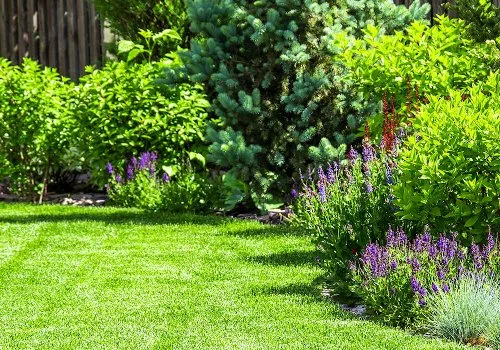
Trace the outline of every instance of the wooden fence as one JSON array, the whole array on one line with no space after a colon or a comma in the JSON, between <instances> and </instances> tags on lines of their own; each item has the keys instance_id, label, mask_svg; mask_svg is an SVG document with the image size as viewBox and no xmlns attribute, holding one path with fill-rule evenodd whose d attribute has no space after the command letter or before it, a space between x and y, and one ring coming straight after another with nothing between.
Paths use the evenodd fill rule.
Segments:
<instances>
[{"instance_id":1,"label":"wooden fence","mask_svg":"<svg viewBox=\"0 0 500 350\"><path fill-rule=\"evenodd\" d=\"M103 27L97 17L94 7L84 0L0 0L0 55L9 59L17 64L22 61L24 57L30 57L36 59L44 66L56 67L62 74L70 77L75 80L83 74L85 65L98 64L103 61L105 53L103 42Z\"/></svg>"}]
</instances>

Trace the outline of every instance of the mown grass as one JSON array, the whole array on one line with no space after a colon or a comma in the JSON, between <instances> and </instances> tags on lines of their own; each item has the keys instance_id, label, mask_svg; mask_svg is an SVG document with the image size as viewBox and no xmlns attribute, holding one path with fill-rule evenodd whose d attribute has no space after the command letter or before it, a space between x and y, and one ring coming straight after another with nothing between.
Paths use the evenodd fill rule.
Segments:
<instances>
[{"instance_id":1,"label":"mown grass","mask_svg":"<svg viewBox=\"0 0 500 350\"><path fill-rule=\"evenodd\" d=\"M315 257L314 248L301 232L290 228L265 226L258 223L188 215L170 216L133 210L106 208L73 208L54 206L0 205L0 349L7 349L341 349L456 349L458 345L411 335L405 332L361 320L343 311L334 303L322 298L318 281L322 271L314 265Z\"/></svg>"}]
</instances>

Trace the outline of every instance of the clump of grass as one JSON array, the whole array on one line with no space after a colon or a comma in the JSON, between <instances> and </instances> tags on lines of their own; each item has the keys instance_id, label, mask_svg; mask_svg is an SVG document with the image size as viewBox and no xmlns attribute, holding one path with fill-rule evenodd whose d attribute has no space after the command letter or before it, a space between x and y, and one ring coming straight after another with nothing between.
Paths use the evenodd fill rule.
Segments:
<instances>
[{"instance_id":1,"label":"clump of grass","mask_svg":"<svg viewBox=\"0 0 500 350\"><path fill-rule=\"evenodd\" d=\"M427 321L427 328L434 335L459 342L477 345L484 345L489 344L498 350L500 331L500 284L498 280L482 276L467 275L461 278L451 285L448 293L440 292L432 296L428 303L431 311Z\"/></svg>"}]
</instances>

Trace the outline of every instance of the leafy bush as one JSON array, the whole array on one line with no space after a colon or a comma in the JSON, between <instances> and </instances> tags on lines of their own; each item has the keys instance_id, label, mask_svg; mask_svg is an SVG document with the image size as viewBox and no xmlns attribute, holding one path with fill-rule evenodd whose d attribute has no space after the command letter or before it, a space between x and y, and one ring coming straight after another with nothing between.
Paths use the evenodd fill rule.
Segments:
<instances>
[{"instance_id":1,"label":"leafy bush","mask_svg":"<svg viewBox=\"0 0 500 350\"><path fill-rule=\"evenodd\" d=\"M395 325L417 327L429 312L428 301L432 294L449 292L451 283L471 273L481 276L488 276L493 273L498 275L498 265L500 261L500 254L490 230L487 244L480 246L472 244L468 250L463 248L457 240L456 233L449 238L442 235L435 242L429 232L417 236L413 241L409 241L403 230L399 229L394 232L390 227L387 234L387 242L385 246L374 243L369 244L358 259L350 263L352 279L351 290L364 301L368 310L381 318L384 322Z\"/></svg>"},{"instance_id":2,"label":"leafy bush","mask_svg":"<svg viewBox=\"0 0 500 350\"><path fill-rule=\"evenodd\" d=\"M485 233L489 224L496 231L500 230L500 82L500 75L492 74L486 83L463 92L452 92L449 98L429 97L430 101L413 120L414 135L409 136L401 152L399 163L399 181L395 187L396 205L400 207L399 216L404 220L409 220L422 227L429 223L432 232L443 231L448 228L461 233L464 241L486 241Z\"/></svg>"},{"instance_id":3,"label":"leafy bush","mask_svg":"<svg viewBox=\"0 0 500 350\"><path fill-rule=\"evenodd\" d=\"M456 0L450 4L450 9L455 12L457 16L469 24L467 31L473 39L480 42L488 40L495 40L500 37L500 7L494 5L493 0Z\"/></svg>"},{"instance_id":4,"label":"leafy bush","mask_svg":"<svg viewBox=\"0 0 500 350\"><path fill-rule=\"evenodd\" d=\"M476 44L466 36L466 24L462 21L442 16L437 18L437 25L431 26L416 21L403 31L399 31L392 35L384 35L384 31L373 26L367 26L364 38L354 41L343 33L339 33L332 41L338 46L343 48L342 62L350 68L351 78L358 83L365 99L380 99L385 94L395 96L395 103L398 110L404 109L410 98L419 102L432 95L448 96L450 89L461 89L486 80L491 69L498 63L499 58L493 54L499 50L489 44ZM382 115L370 118L371 127L375 130L382 120Z\"/></svg>"},{"instance_id":5,"label":"leafy bush","mask_svg":"<svg viewBox=\"0 0 500 350\"><path fill-rule=\"evenodd\" d=\"M347 271L345 264L351 258L371 241L383 242L385 233L390 223L395 221L392 188L395 180L394 169L396 165L394 157L391 152L381 152L378 159L375 148L365 139L361 160L355 149L350 149L347 164L340 165L336 163L329 165L326 174L322 167L318 168L317 182L314 182L311 172L302 179L298 193L296 187L292 191L292 196L296 197L293 209L294 213L294 222L310 230L321 252L321 264L328 270L330 282L340 290L347 289L343 285Z\"/></svg>"},{"instance_id":6,"label":"leafy bush","mask_svg":"<svg viewBox=\"0 0 500 350\"><path fill-rule=\"evenodd\" d=\"M112 204L125 207L134 207L153 210L162 210L173 212L193 211L198 213L210 211L220 208L220 193L217 183L211 180L206 176L196 173L189 166L178 172L172 181L166 172L158 179L157 162L158 158L155 152L146 152L137 157L132 157L126 167L124 172L120 171L110 163L107 164L107 172L111 177L108 184L108 195Z\"/></svg>"},{"instance_id":7,"label":"leafy bush","mask_svg":"<svg viewBox=\"0 0 500 350\"><path fill-rule=\"evenodd\" d=\"M389 0L338 1L334 3L325 0L303 1L287 0L275 2L263 1L228 1L194 0L188 2L188 12L192 29L199 39L192 42L190 51L180 54L186 69L169 73L169 79L186 73L192 81L205 83L216 115L222 118L224 126L209 134L214 158L239 181L249 187L250 191L242 196L236 191L229 191L234 199L238 196L243 200L251 197L261 209L268 203L276 203L276 195L281 196L299 167L327 158L331 160L343 158L347 144L355 140L354 130L364 123L363 116L368 107L357 95L350 81L341 81L345 71L341 64L335 64L330 56L339 50L332 46L329 39L334 33L345 30L352 35L358 35L361 28L371 23L383 25L389 31L402 28L412 19L425 17L428 7L415 1L409 12L404 6L396 6ZM230 153L235 151L245 155L244 159Z\"/></svg>"},{"instance_id":8,"label":"leafy bush","mask_svg":"<svg viewBox=\"0 0 500 350\"><path fill-rule=\"evenodd\" d=\"M500 284L497 280L481 276L468 275L451 284L448 292L440 292L432 294L428 300L430 315L426 321L428 330L434 335L459 342L477 345L485 345L490 342L493 344L500 331Z\"/></svg>"},{"instance_id":9,"label":"leafy bush","mask_svg":"<svg viewBox=\"0 0 500 350\"><path fill-rule=\"evenodd\" d=\"M91 0L94 4L98 13L107 20L111 29L122 38L126 40L130 40L142 44L144 38L139 35L140 30L148 30L154 33L159 33L168 28L174 30L183 37L183 45L187 45L189 41L189 34L188 30L189 24L187 17L184 0L137 0L133 1L123 0ZM162 55L176 49L178 42L174 40L164 40L162 44L155 50L155 57L162 57Z\"/></svg>"},{"instance_id":10,"label":"leafy bush","mask_svg":"<svg viewBox=\"0 0 500 350\"><path fill-rule=\"evenodd\" d=\"M42 69L37 63L26 58L21 66L13 66L6 60L0 57L0 177L8 177L9 189L13 192L31 196L38 192L42 196L53 173L66 165L66 161L71 162L69 151L71 143L71 131L74 126L73 116L71 107L73 84L67 79L59 75L54 69L46 68Z\"/></svg>"},{"instance_id":11,"label":"leafy bush","mask_svg":"<svg viewBox=\"0 0 500 350\"><path fill-rule=\"evenodd\" d=\"M99 184L103 185L104 179L95 174L102 174L107 161L123 166L123 159L146 150L161 152L163 158L160 166L173 167L174 173L186 160L193 159L205 160L200 153L202 149L208 116L207 111L209 104L199 85L181 84L171 87L155 84L153 80L162 76L162 63L129 64L122 62L110 62L101 70L88 68L88 75L81 78L78 93L80 106L77 113L78 127L76 131L82 140L81 147Z\"/></svg>"}]
</instances>

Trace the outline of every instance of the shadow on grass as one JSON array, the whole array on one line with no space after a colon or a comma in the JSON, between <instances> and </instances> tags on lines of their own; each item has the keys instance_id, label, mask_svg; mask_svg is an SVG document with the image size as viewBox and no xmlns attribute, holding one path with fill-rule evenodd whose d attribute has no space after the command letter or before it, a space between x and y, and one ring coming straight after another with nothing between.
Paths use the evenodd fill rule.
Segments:
<instances>
[{"instance_id":1,"label":"shadow on grass","mask_svg":"<svg viewBox=\"0 0 500 350\"><path fill-rule=\"evenodd\" d=\"M0 215L0 223L26 224L48 222L52 223L71 222L102 222L112 224L127 224L150 225L180 225L189 224L219 226L231 221L231 219L213 215L207 216L184 214L175 214L140 211L122 211L110 212L106 210L95 209L79 212L70 211L67 213L60 213L62 212L38 214L20 212L19 215Z\"/></svg>"},{"instance_id":2,"label":"shadow on grass","mask_svg":"<svg viewBox=\"0 0 500 350\"><path fill-rule=\"evenodd\" d=\"M250 257L248 260L259 264L270 265L297 266L307 265L312 266L316 266L316 259L317 255L315 251L292 251L286 252L275 253L268 255L262 255Z\"/></svg>"}]
</instances>

